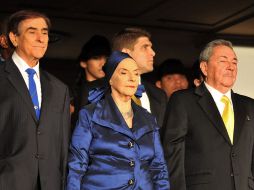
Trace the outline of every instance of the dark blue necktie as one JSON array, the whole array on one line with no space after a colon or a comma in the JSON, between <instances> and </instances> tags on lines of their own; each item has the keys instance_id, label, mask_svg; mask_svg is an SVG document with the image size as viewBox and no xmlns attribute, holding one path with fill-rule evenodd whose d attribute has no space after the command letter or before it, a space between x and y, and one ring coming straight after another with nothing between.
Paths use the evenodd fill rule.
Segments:
<instances>
[{"instance_id":1,"label":"dark blue necktie","mask_svg":"<svg viewBox=\"0 0 254 190\"><path fill-rule=\"evenodd\" d=\"M34 69L29 68L25 70L28 74L29 80L29 92L31 96L31 97L34 107L36 114L37 119L39 120L40 114L39 104L37 92L36 87L36 86L33 76L34 78L34 74L36 73Z\"/></svg>"}]
</instances>

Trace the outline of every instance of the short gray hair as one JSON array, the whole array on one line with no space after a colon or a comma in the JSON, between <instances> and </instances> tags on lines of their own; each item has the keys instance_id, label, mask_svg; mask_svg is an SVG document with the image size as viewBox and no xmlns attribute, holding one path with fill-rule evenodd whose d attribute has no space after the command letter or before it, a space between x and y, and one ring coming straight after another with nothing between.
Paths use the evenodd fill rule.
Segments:
<instances>
[{"instance_id":1,"label":"short gray hair","mask_svg":"<svg viewBox=\"0 0 254 190\"><path fill-rule=\"evenodd\" d=\"M218 40L214 40L208 43L202 51L201 51L199 59L200 62L204 61L207 62L211 56L212 54L213 48L217 47L218 46L226 46L232 49L233 51L233 46L231 42L226 40L220 39L216 39Z\"/></svg>"}]
</instances>

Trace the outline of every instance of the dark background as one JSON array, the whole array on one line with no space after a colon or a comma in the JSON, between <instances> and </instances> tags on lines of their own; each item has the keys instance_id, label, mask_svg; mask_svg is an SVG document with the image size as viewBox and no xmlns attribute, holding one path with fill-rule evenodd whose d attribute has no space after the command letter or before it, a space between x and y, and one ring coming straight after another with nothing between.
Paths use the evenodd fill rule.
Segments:
<instances>
[{"instance_id":1,"label":"dark background","mask_svg":"<svg viewBox=\"0 0 254 190\"><path fill-rule=\"evenodd\" d=\"M33 9L47 14L52 21L51 42L45 57L41 61L41 66L45 68L69 85L73 84L76 73L76 59L82 46L92 35L97 34L104 35L110 40L115 33L126 27L135 26L144 28L151 32L152 36L153 46L156 53L155 61L155 65L157 65L167 58L178 58L182 60L187 67L190 67L198 57L200 51L204 45L211 40L218 38L228 39L232 41L234 45L247 46L254 46L254 4L253 0L156 0L149 1L145 0L128 0L124 1L114 0L95 0L91 1L81 0L63 1L17 0L1 2L0 11L0 25L3 25L5 19L14 12L23 9Z\"/></svg>"}]
</instances>

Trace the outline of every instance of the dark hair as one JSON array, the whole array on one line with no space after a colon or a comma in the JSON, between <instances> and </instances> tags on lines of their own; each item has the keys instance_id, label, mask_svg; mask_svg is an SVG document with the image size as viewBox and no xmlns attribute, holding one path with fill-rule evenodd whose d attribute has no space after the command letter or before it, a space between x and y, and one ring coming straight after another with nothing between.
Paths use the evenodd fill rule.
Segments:
<instances>
[{"instance_id":1,"label":"dark hair","mask_svg":"<svg viewBox=\"0 0 254 190\"><path fill-rule=\"evenodd\" d=\"M100 56L104 56L108 57L110 55L111 51L110 43L106 37L99 35L94 35L84 44L78 58L79 63L81 61L86 61L92 58L94 58Z\"/></svg>"},{"instance_id":2,"label":"dark hair","mask_svg":"<svg viewBox=\"0 0 254 190\"><path fill-rule=\"evenodd\" d=\"M122 50L123 48L127 48L132 50L138 38L142 37L146 37L150 39L151 39L151 37L150 33L143 29L139 28L126 28L121 31L115 34L112 41L113 41L113 50L123 51Z\"/></svg>"},{"instance_id":3,"label":"dark hair","mask_svg":"<svg viewBox=\"0 0 254 190\"><path fill-rule=\"evenodd\" d=\"M157 70L157 80L161 80L162 77L166 75L175 74L179 74L187 76L186 75L186 71L182 62L178 59L173 59L174 58L170 59L167 59L160 64Z\"/></svg>"},{"instance_id":4,"label":"dark hair","mask_svg":"<svg viewBox=\"0 0 254 190\"><path fill-rule=\"evenodd\" d=\"M28 19L39 18L43 18L45 21L48 27L49 30L51 26L51 24L50 19L44 14L36 11L30 10L22 10L17 12L16 12L10 16L7 22L7 28L6 35L9 36L9 33L12 32L17 35L19 35L19 24L23 21ZM8 38L9 44L14 47L11 42L9 38L8 36Z\"/></svg>"}]
</instances>

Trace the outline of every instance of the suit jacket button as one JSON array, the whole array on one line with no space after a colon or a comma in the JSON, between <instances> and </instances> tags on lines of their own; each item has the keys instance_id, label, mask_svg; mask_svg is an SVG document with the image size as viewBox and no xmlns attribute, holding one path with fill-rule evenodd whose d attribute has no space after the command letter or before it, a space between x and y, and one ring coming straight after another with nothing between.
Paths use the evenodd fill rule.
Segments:
<instances>
[{"instance_id":1,"label":"suit jacket button","mask_svg":"<svg viewBox=\"0 0 254 190\"><path fill-rule=\"evenodd\" d=\"M130 161L129 164L132 168L133 167L135 166L135 162L134 161Z\"/></svg>"},{"instance_id":2,"label":"suit jacket button","mask_svg":"<svg viewBox=\"0 0 254 190\"><path fill-rule=\"evenodd\" d=\"M232 173L229 175L232 177L234 177L234 174Z\"/></svg>"},{"instance_id":3,"label":"suit jacket button","mask_svg":"<svg viewBox=\"0 0 254 190\"><path fill-rule=\"evenodd\" d=\"M233 156L231 157L233 157L237 156L236 155L233 151L231 155Z\"/></svg>"},{"instance_id":4,"label":"suit jacket button","mask_svg":"<svg viewBox=\"0 0 254 190\"><path fill-rule=\"evenodd\" d=\"M132 179L131 178L128 182L129 185L133 185L134 184L134 180Z\"/></svg>"},{"instance_id":5,"label":"suit jacket button","mask_svg":"<svg viewBox=\"0 0 254 190\"><path fill-rule=\"evenodd\" d=\"M40 135L41 133L41 131L39 130L37 130L37 135Z\"/></svg>"},{"instance_id":6,"label":"suit jacket button","mask_svg":"<svg viewBox=\"0 0 254 190\"><path fill-rule=\"evenodd\" d=\"M134 146L133 142L130 141L128 144L128 147L131 148Z\"/></svg>"}]
</instances>

